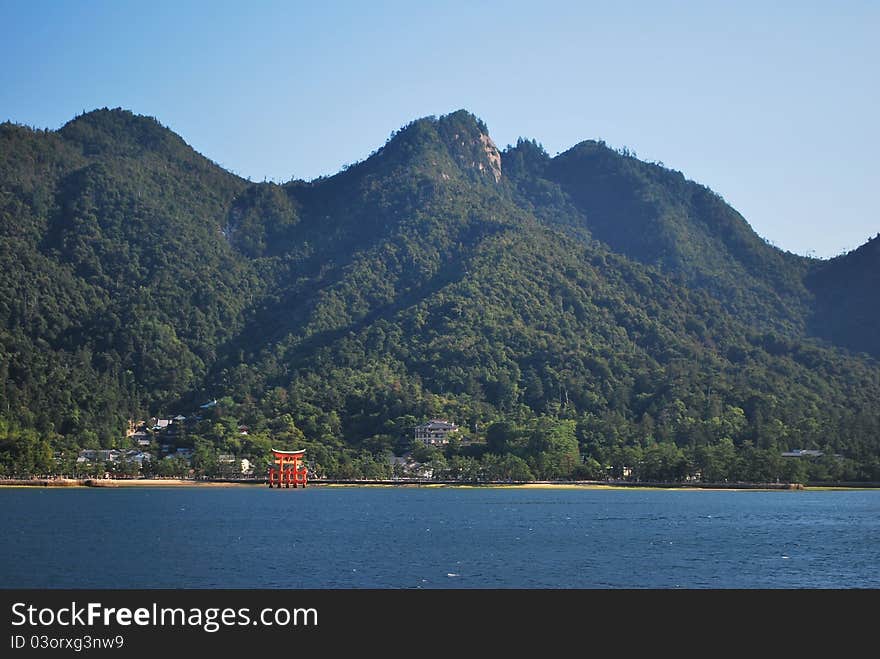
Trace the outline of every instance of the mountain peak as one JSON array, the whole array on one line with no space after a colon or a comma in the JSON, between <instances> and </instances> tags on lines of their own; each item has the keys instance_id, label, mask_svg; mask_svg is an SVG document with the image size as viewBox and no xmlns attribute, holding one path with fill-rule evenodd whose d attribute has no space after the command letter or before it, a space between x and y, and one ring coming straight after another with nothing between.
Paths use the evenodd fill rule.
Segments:
<instances>
[{"instance_id":1,"label":"mountain peak","mask_svg":"<svg viewBox=\"0 0 880 659\"><path fill-rule=\"evenodd\" d=\"M62 130L69 126L85 123L94 125L103 124L107 124L114 121L123 121L127 122L136 121L144 121L159 124L158 120L153 117L137 114L121 107L110 108L106 107L96 108L78 115L63 125Z\"/></svg>"},{"instance_id":2,"label":"mountain peak","mask_svg":"<svg viewBox=\"0 0 880 659\"><path fill-rule=\"evenodd\" d=\"M468 111L462 109L443 116L438 121L438 129L451 152L458 156L459 160L466 161L469 156L477 156L470 164L481 172L486 171L492 175L496 183L501 179L501 156L499 150L491 138L486 124L480 119Z\"/></svg>"},{"instance_id":3,"label":"mountain peak","mask_svg":"<svg viewBox=\"0 0 880 659\"><path fill-rule=\"evenodd\" d=\"M501 153L491 138L485 123L470 112L462 109L439 117L429 116L415 120L393 135L386 147L390 151L400 150L409 153L417 152L421 153L442 151L463 171L478 178L489 178L497 183L501 178ZM439 162L436 158L432 157L431 163Z\"/></svg>"},{"instance_id":4,"label":"mountain peak","mask_svg":"<svg viewBox=\"0 0 880 659\"><path fill-rule=\"evenodd\" d=\"M121 108L109 109L105 107L82 114L67 123L59 130L59 134L68 141L79 143L87 155L94 155L100 153L112 153L118 155L134 155L147 151L157 151L177 148L186 145L181 138L154 118L137 114Z\"/></svg>"},{"instance_id":5,"label":"mountain peak","mask_svg":"<svg viewBox=\"0 0 880 659\"><path fill-rule=\"evenodd\" d=\"M465 127L476 130L481 133L488 134L488 129L484 121L466 109L460 109L441 116L437 120L438 124L443 124L457 126L461 128Z\"/></svg>"}]
</instances>

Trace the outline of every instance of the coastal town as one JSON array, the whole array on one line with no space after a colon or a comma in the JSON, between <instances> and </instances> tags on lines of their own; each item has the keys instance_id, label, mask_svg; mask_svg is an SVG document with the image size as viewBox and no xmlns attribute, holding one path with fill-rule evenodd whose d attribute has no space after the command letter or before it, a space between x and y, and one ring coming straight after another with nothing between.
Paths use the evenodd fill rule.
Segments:
<instances>
[{"instance_id":1,"label":"coastal town","mask_svg":"<svg viewBox=\"0 0 880 659\"><path fill-rule=\"evenodd\" d=\"M67 466L65 476L113 479L150 477L203 478L207 477L234 480L257 480L266 478L268 455L238 455L231 453L216 453L208 471L199 456L190 436L193 427L204 419L204 413L219 405L215 399L200 405L199 411L187 416L181 414L171 417L153 417L147 420L130 420L125 435L118 448L80 450L72 463L63 452L57 452L54 457L57 464ZM411 437L415 448L400 455L389 454L386 458L394 479L431 479L434 475L430 464L419 460L420 455L424 459L424 449L440 450L460 437L459 425L445 419L431 419L412 428ZM320 479L322 475L312 462L305 460L310 479ZM248 425L239 424L236 429L240 437L247 437L250 432Z\"/></svg>"}]
</instances>

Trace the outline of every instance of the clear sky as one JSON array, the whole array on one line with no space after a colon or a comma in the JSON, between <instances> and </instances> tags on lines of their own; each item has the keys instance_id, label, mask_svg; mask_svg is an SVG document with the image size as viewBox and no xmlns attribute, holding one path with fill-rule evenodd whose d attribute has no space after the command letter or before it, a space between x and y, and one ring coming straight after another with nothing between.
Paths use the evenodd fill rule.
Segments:
<instances>
[{"instance_id":1,"label":"clear sky","mask_svg":"<svg viewBox=\"0 0 880 659\"><path fill-rule=\"evenodd\" d=\"M854 248L880 230L875 198L880 186L880 102L880 2L732 2L604 2L536 0L521 2L249 1L167 2L0 0L0 119L55 129L84 110L119 106L158 118L204 155L244 177L282 181L333 173L382 145L391 132L415 118L466 108L484 120L500 148L521 136L538 139L552 156L585 139L602 138L611 146L628 148L646 160L658 160L715 190L742 213L759 234L785 250L826 257Z\"/></svg>"}]
</instances>

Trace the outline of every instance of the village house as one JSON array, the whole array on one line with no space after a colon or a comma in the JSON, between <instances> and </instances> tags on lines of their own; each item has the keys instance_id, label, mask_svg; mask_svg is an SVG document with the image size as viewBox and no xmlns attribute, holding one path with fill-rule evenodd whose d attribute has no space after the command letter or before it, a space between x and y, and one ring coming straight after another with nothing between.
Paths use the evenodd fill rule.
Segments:
<instances>
[{"instance_id":1,"label":"village house","mask_svg":"<svg viewBox=\"0 0 880 659\"><path fill-rule=\"evenodd\" d=\"M222 476L239 478L249 476L253 474L253 466L250 460L246 458L241 458L231 454L219 454L217 458Z\"/></svg>"},{"instance_id":2,"label":"village house","mask_svg":"<svg viewBox=\"0 0 880 659\"><path fill-rule=\"evenodd\" d=\"M76 460L77 464L84 465L90 465L100 463L115 463L124 461L138 464L141 468L144 462L152 460L150 454L135 449L123 450L116 449L102 450L92 450L88 449L80 452Z\"/></svg>"},{"instance_id":3,"label":"village house","mask_svg":"<svg viewBox=\"0 0 880 659\"><path fill-rule=\"evenodd\" d=\"M415 461L411 454L409 453L401 457L390 455L388 461L392 469L392 477L395 479L422 479L431 478L433 471L429 466Z\"/></svg>"},{"instance_id":4,"label":"village house","mask_svg":"<svg viewBox=\"0 0 880 659\"><path fill-rule=\"evenodd\" d=\"M133 462L142 468L144 463L152 461L152 456L148 453L140 451L131 450L125 452L124 459L129 462Z\"/></svg>"},{"instance_id":5,"label":"village house","mask_svg":"<svg viewBox=\"0 0 880 659\"><path fill-rule=\"evenodd\" d=\"M415 427L414 432L414 437L416 441L420 441L427 445L445 445L449 443L450 437L459 431L459 426L446 420L438 419L432 419L426 423Z\"/></svg>"},{"instance_id":6,"label":"village house","mask_svg":"<svg viewBox=\"0 0 880 659\"><path fill-rule=\"evenodd\" d=\"M165 430L171 425L172 421L171 419L153 418L153 423L152 430L156 431L160 431Z\"/></svg>"},{"instance_id":7,"label":"village house","mask_svg":"<svg viewBox=\"0 0 880 659\"><path fill-rule=\"evenodd\" d=\"M87 449L80 452L76 461L79 464L93 464L101 462L115 462L118 458L120 452L116 450L91 450Z\"/></svg>"},{"instance_id":8,"label":"village house","mask_svg":"<svg viewBox=\"0 0 880 659\"><path fill-rule=\"evenodd\" d=\"M163 460L181 459L188 464L192 464L193 449L189 448L175 448L171 447L170 452L164 456Z\"/></svg>"}]
</instances>

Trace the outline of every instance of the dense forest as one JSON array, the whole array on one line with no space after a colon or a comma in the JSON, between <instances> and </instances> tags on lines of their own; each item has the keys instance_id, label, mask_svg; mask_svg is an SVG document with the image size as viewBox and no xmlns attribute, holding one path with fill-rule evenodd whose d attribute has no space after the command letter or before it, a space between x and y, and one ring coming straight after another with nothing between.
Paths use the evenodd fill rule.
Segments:
<instances>
[{"instance_id":1,"label":"dense forest","mask_svg":"<svg viewBox=\"0 0 880 659\"><path fill-rule=\"evenodd\" d=\"M532 139L498 151L482 122L465 111L413 121L370 156L331 177L278 184L241 180L200 155L155 119L104 108L79 116L55 132L0 124L0 475L72 473L82 449L130 448L129 421L186 415L174 433L151 432L149 473L217 475L226 456L245 456L261 469L271 448L306 448L312 470L320 476L382 478L397 474L392 456L410 455L437 479L605 479L737 481L880 480L880 238L833 260L817 260L786 253L763 241L719 195L676 172L591 140L552 158ZM412 427L435 416L460 424L459 437L443 448L414 445ZM188 459L163 457L177 448L187 448ZM809 457L782 457L796 449L811 449Z\"/></svg>"}]
</instances>

